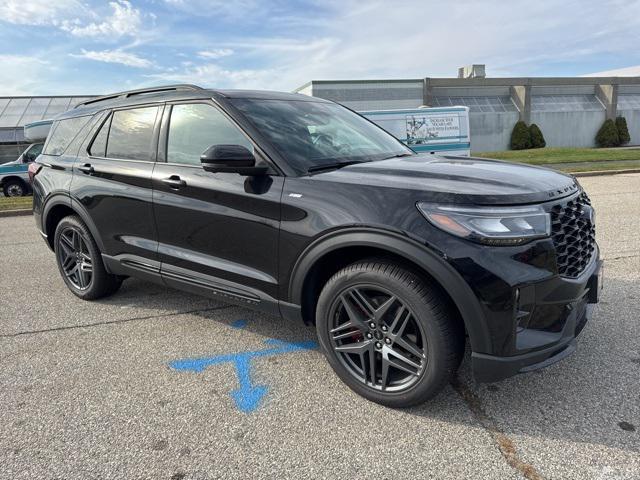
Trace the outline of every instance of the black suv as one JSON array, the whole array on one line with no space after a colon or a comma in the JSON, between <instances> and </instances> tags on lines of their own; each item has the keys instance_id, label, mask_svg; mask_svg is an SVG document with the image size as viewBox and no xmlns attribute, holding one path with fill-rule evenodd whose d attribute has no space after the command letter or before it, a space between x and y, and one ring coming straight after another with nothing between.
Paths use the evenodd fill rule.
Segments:
<instances>
[{"instance_id":1,"label":"black suv","mask_svg":"<svg viewBox=\"0 0 640 480\"><path fill-rule=\"evenodd\" d=\"M322 351L339 377L362 396L388 406L409 406L435 395L457 371L468 335L475 379L488 383L554 363L575 351L575 341L598 299L601 265L594 235L594 213L587 196L573 177L547 169L489 160L418 155L376 125L339 104L303 95L256 91L207 90L186 84L114 94L85 102L55 119L33 180L35 223L55 255L63 280L74 294L89 301L114 293L126 277L133 276L247 306L296 321L315 324Z\"/></svg>"}]
</instances>

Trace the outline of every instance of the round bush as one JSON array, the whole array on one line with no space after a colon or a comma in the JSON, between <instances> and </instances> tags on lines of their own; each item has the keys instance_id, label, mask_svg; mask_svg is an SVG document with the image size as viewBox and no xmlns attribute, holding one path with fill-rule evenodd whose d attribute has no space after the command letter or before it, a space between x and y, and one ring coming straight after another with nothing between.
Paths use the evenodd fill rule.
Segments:
<instances>
[{"instance_id":1,"label":"round bush","mask_svg":"<svg viewBox=\"0 0 640 480\"><path fill-rule=\"evenodd\" d=\"M620 145L620 139L619 141L618 131L614 122L612 119L606 119L596 136L596 142L599 147L616 147Z\"/></svg>"},{"instance_id":2,"label":"round bush","mask_svg":"<svg viewBox=\"0 0 640 480\"><path fill-rule=\"evenodd\" d=\"M531 139L529 130L526 125L523 121L518 121L515 125L512 132L511 139L511 150L521 150L531 148Z\"/></svg>"},{"instance_id":3,"label":"round bush","mask_svg":"<svg viewBox=\"0 0 640 480\"><path fill-rule=\"evenodd\" d=\"M535 124L531 124L529 128L529 132L531 141L531 148L543 148L546 146L546 142L544 138L543 134L540 128Z\"/></svg>"}]
</instances>

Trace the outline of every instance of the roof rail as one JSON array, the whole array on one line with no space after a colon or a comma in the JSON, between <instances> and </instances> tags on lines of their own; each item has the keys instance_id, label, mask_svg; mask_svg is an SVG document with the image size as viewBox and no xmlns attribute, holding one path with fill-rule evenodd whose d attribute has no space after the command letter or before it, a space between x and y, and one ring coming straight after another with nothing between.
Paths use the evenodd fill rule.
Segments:
<instances>
[{"instance_id":1,"label":"roof rail","mask_svg":"<svg viewBox=\"0 0 640 480\"><path fill-rule=\"evenodd\" d=\"M92 104L109 100L114 100L119 98L124 99L133 96L143 94L169 91L192 90L202 90L202 88L196 85L188 84L177 84L173 85L169 85L145 88L120 92L93 98L77 104L74 108L78 108L79 106Z\"/></svg>"}]
</instances>

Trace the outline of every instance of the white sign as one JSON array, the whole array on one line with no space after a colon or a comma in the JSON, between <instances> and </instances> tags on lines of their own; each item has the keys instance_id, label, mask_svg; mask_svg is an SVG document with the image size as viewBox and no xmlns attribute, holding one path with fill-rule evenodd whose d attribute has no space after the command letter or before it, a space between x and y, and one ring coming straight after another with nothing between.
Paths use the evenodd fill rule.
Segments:
<instances>
[{"instance_id":1,"label":"white sign","mask_svg":"<svg viewBox=\"0 0 640 480\"><path fill-rule=\"evenodd\" d=\"M435 139L456 138L460 137L460 130L459 117L456 115L444 114L446 115L421 115L406 115L406 136L408 145L414 145L425 144Z\"/></svg>"}]
</instances>

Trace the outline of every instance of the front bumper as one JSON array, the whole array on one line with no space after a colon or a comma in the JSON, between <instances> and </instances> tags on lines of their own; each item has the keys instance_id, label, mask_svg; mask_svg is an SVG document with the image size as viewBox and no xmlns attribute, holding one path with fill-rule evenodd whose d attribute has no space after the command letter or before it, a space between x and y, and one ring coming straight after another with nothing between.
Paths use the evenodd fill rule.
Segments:
<instances>
[{"instance_id":1,"label":"front bumper","mask_svg":"<svg viewBox=\"0 0 640 480\"><path fill-rule=\"evenodd\" d=\"M472 352L472 369L477 382L495 382L520 373L528 372L549 366L571 355L576 349L576 339L591 317L595 305L599 300L599 295L602 285L603 262L597 257L580 278L573 280L555 279L530 287L540 291L533 297L539 299L540 292L547 298L551 295L560 293L555 302L544 305L561 306L568 312L561 323L555 322L548 328L540 328L539 322L531 328L517 328L515 344L518 350L526 351L526 353L506 356ZM563 289L577 293L576 298L568 299L561 296ZM554 311L552 307L549 311Z\"/></svg>"}]
</instances>

